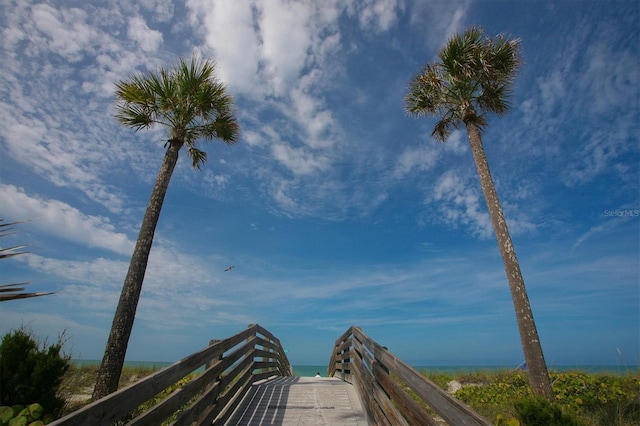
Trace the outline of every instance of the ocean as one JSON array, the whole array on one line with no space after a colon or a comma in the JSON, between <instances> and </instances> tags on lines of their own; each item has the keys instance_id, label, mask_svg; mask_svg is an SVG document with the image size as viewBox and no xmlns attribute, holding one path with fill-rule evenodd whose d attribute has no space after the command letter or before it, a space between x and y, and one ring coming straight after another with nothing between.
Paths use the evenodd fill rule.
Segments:
<instances>
[{"instance_id":1,"label":"ocean","mask_svg":"<svg viewBox=\"0 0 640 426\"><path fill-rule=\"evenodd\" d=\"M426 371L456 375L484 371L490 372L514 370L517 366L411 366L419 372ZM621 374L631 373L638 374L640 368L616 365L575 365L573 366L549 366L549 371L580 371L593 374L598 373ZM328 372L328 365L293 365L294 375L300 377L311 377L319 373L322 377L326 377ZM147 361L125 361L125 367L144 367L160 369L172 365L172 362ZM70 361L77 366L83 366L100 365L100 360L74 360Z\"/></svg>"}]
</instances>

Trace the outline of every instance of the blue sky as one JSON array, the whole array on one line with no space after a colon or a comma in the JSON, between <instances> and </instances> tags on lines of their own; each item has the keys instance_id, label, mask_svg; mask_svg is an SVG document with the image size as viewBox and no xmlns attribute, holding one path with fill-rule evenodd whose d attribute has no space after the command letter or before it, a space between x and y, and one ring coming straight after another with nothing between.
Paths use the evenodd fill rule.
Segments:
<instances>
[{"instance_id":1,"label":"blue sky","mask_svg":"<svg viewBox=\"0 0 640 426\"><path fill-rule=\"evenodd\" d=\"M294 364L327 364L334 340L353 324L409 363L423 365L518 365L523 358L511 297L465 133L457 130L444 145L429 138L436 118L408 118L402 107L409 81L438 51L451 35L473 25L522 39L523 65L516 80L510 114L490 118L483 142L521 265L547 362L551 365L639 365L640 113L640 7L636 1L434 1L372 0L352 2L190 0L179 6L169 1L4 1L0 7L1 42L0 87L0 217L8 221L30 219L15 236L3 238L2 246L28 242L30 254L2 261L2 283L31 280L30 291L58 291L54 296L1 303L0 333L27 323L36 334L54 339L64 329L69 337L67 346L75 358L101 359L139 225L163 156L163 129L135 132L120 127L114 118L114 82L140 71L154 70L196 53L217 62L217 74L234 97L242 134L240 144L204 143L209 160L200 173L182 156L173 176L159 223L127 356L129 360L175 361L205 346L211 338L225 338L256 322L278 335Z\"/></svg>"}]
</instances>

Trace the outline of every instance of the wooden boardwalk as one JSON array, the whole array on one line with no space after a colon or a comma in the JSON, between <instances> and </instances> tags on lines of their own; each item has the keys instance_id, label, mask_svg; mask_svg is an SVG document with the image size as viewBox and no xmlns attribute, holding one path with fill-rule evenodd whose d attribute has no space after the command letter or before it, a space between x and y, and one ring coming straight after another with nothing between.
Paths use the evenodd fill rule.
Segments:
<instances>
[{"instance_id":1,"label":"wooden boardwalk","mask_svg":"<svg viewBox=\"0 0 640 426\"><path fill-rule=\"evenodd\" d=\"M350 384L336 378L298 377L274 377L253 384L225 425L286 425L321 425L364 426L368 424L364 409L354 387Z\"/></svg>"},{"instance_id":2,"label":"wooden boardwalk","mask_svg":"<svg viewBox=\"0 0 640 426\"><path fill-rule=\"evenodd\" d=\"M132 425L153 425L168 422L177 425L307 425L364 426L369 424L438 426L443 425L492 426L489 422L405 363L369 337L358 327L352 326L336 340L328 370L330 378L312 377L291 377L292 369L280 341L272 334L258 324L251 324L248 328L223 340L210 341L209 346L106 397L93 402L53 422L50 426L101 425L127 422ZM153 400L153 407L131 419L130 415L140 405ZM167 395L157 404L154 398L164 389ZM194 376L193 372L203 367L202 373ZM180 383L179 389L174 391L176 383Z\"/></svg>"}]
</instances>

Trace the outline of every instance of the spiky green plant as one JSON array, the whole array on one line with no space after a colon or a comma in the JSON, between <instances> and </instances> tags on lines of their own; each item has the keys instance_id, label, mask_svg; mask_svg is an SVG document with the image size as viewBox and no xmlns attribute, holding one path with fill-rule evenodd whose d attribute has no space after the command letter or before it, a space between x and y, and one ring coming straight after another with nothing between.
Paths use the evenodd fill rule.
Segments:
<instances>
[{"instance_id":1,"label":"spiky green plant","mask_svg":"<svg viewBox=\"0 0 640 426\"><path fill-rule=\"evenodd\" d=\"M53 294L56 292L39 292L25 293L24 290L26 285L31 284L28 282L21 282L17 283L13 283L0 285L0 302L28 298L37 297ZM8 247L0 247L0 259L5 259L20 255L27 254L27 251L21 251L28 246L26 244ZM0 219L0 238L15 234L15 232L12 227L28 221L18 221L5 223L3 219Z\"/></svg>"}]
</instances>

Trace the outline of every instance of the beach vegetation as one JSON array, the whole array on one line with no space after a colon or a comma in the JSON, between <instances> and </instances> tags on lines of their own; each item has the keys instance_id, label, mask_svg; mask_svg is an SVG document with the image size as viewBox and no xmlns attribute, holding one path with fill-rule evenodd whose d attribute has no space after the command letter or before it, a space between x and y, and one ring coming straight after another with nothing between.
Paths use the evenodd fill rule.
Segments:
<instances>
[{"instance_id":1,"label":"beach vegetation","mask_svg":"<svg viewBox=\"0 0 640 426\"><path fill-rule=\"evenodd\" d=\"M63 347L65 340L63 332L58 338L57 342L50 344L35 337L30 329L22 327L4 335L0 344L0 406L13 407L17 417L25 408L29 408L29 418L35 419L47 413L57 415L62 411L66 401L58 395L58 390L69 367L70 355L63 352ZM45 410L38 417L34 416L38 411L33 404L37 404ZM19 405L23 407L19 410L14 408ZM9 412L5 408L5 415ZM26 413L23 417L27 418Z\"/></svg>"},{"instance_id":2,"label":"beach vegetation","mask_svg":"<svg viewBox=\"0 0 640 426\"><path fill-rule=\"evenodd\" d=\"M631 373L621 374L608 373L592 374L580 371L551 372L550 376L555 396L554 401L544 401L533 393L524 372L518 371L505 371L489 375L483 374L484 381L473 381L473 375L459 377L462 387L455 392L454 396L477 411L481 415L497 424L506 424L506 420L517 419L522 426L541 424L548 425L552 424L598 426L628 426L640 424L640 375Z\"/></svg>"}]
</instances>

